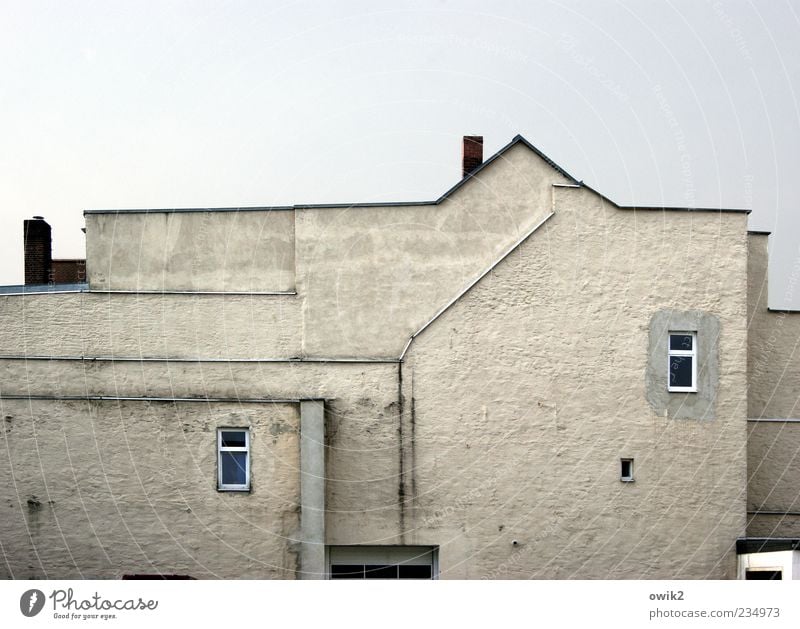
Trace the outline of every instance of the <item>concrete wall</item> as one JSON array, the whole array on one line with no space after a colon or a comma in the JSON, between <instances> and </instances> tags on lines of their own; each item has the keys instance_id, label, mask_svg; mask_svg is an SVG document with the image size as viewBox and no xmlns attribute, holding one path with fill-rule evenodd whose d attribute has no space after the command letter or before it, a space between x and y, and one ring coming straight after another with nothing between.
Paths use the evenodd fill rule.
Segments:
<instances>
[{"instance_id":1,"label":"concrete wall","mask_svg":"<svg viewBox=\"0 0 800 629\"><path fill-rule=\"evenodd\" d=\"M800 537L800 459L800 422L750 422L748 441L748 508L750 512L747 535L759 537Z\"/></svg>"},{"instance_id":2,"label":"concrete wall","mask_svg":"<svg viewBox=\"0 0 800 629\"><path fill-rule=\"evenodd\" d=\"M749 239L749 280L748 289L749 347L748 373L749 385L748 414L751 419L800 419L800 393L797 386L800 379L800 312L772 312L768 310L768 237L761 234L750 234ZM748 534L754 536L800 537L800 422L764 422L752 421L749 425L748 450L748 509L752 512L748 523Z\"/></svg>"},{"instance_id":3,"label":"concrete wall","mask_svg":"<svg viewBox=\"0 0 800 629\"><path fill-rule=\"evenodd\" d=\"M442 578L733 578L736 574L735 540L745 531L746 285L745 217L731 214L630 212L611 207L588 190L556 189L556 216L412 343L404 371L409 445L406 449L407 502L404 541L414 544L438 544ZM674 419L655 412L646 398L649 324L654 313L664 309L707 312L719 320L719 378L714 419ZM619 459L635 458L634 483L620 483Z\"/></svg>"},{"instance_id":4,"label":"concrete wall","mask_svg":"<svg viewBox=\"0 0 800 629\"><path fill-rule=\"evenodd\" d=\"M141 213L86 214L87 268L89 282L93 289L110 290L288 291L294 289L294 211L248 212L154 212Z\"/></svg>"},{"instance_id":5,"label":"concrete wall","mask_svg":"<svg viewBox=\"0 0 800 629\"><path fill-rule=\"evenodd\" d=\"M0 578L118 578L125 574L160 573L222 578L293 578L297 565L296 548L288 541L296 535L298 524L298 405L227 404L119 402L35 402L2 400L2 448L9 456L0 457L0 483L6 488L0 506L3 512L0 524L4 561L0 561ZM250 493L216 492L216 427L244 426L251 428L252 489Z\"/></svg>"},{"instance_id":6,"label":"concrete wall","mask_svg":"<svg viewBox=\"0 0 800 629\"><path fill-rule=\"evenodd\" d=\"M398 356L408 338L465 285L498 258L502 251L545 217L552 210L552 184L568 181L522 144L515 145L440 205L381 208L315 209L298 211L297 239L298 291L304 302L304 352L310 355L335 356L351 355Z\"/></svg>"},{"instance_id":7,"label":"concrete wall","mask_svg":"<svg viewBox=\"0 0 800 629\"><path fill-rule=\"evenodd\" d=\"M800 381L800 312L768 311L768 236L760 234L750 234L748 242L748 309L749 331L748 345L749 355L748 366L749 390L748 415L752 418L795 418L800 416L800 398L796 384Z\"/></svg>"},{"instance_id":8,"label":"concrete wall","mask_svg":"<svg viewBox=\"0 0 800 629\"><path fill-rule=\"evenodd\" d=\"M300 304L295 296L233 295L172 295L71 293L67 294L34 294L23 296L0 296L0 354L83 356L218 358L290 357L299 355L301 343Z\"/></svg>"},{"instance_id":9,"label":"concrete wall","mask_svg":"<svg viewBox=\"0 0 800 629\"><path fill-rule=\"evenodd\" d=\"M89 284L93 290L297 291L303 318L291 313L292 321L302 332L300 353L313 356L398 356L407 338L468 282L497 258L501 251L547 215L552 207L551 184L568 180L522 144L516 144L440 204L341 208L301 208L286 211L109 213L86 215Z\"/></svg>"},{"instance_id":10,"label":"concrete wall","mask_svg":"<svg viewBox=\"0 0 800 629\"><path fill-rule=\"evenodd\" d=\"M112 577L134 572L186 573L196 577L294 578L297 562L299 493L298 404L274 403L250 404L141 402L34 401L29 409L28 401L1 399L0 410L5 418L0 469L0 481L10 488L6 502L23 516L26 500L35 494L44 506L36 512L42 535L29 542L26 521L22 516L9 519L0 531L0 541L33 553L32 544L48 550L54 544L63 550L33 565L24 553L11 555L6 570L15 576ZM229 363L18 360L1 359L2 395L221 397L256 399L326 398L327 539L330 544L354 538L381 544L400 537L400 512L398 505L400 455L397 364L285 362ZM252 425L254 450L252 494L232 496L216 492L215 427L219 425ZM192 471L174 491L162 484L136 489L137 474L145 478L165 477L190 465ZM228 531L226 539L249 548L252 555L244 565L240 553L225 554L204 527ZM101 545L120 550L134 546L157 523L153 540L139 555L110 554L110 560L97 563ZM120 503L122 512L97 543L91 541L112 505ZM180 546L189 526L200 527L189 553ZM202 522L183 515L181 503L208 516ZM50 499L60 507L44 519ZM60 540L59 529L73 532L66 542ZM151 566L145 552L157 552L158 559ZM226 512L226 500L242 509ZM70 564L65 548L73 553L77 566ZM132 533L124 525L128 519L137 532ZM91 540L79 544L78 536ZM78 493L85 484L85 497Z\"/></svg>"},{"instance_id":11,"label":"concrete wall","mask_svg":"<svg viewBox=\"0 0 800 629\"><path fill-rule=\"evenodd\" d=\"M276 400L325 399L328 545L438 545L442 577L734 577L733 541L745 528L746 248L743 214L630 212L606 205L591 191L552 187L566 179L518 144L440 205L238 213L88 215L88 267L92 289L297 291L297 295L148 295L96 293L0 297L0 395L199 397ZM5 427L0 482L15 483L0 538L15 548L4 568L6 576L106 576L163 570L201 576L295 577L299 492L298 402L259 404L1 400ZM719 378L713 420L676 419L655 413L645 396L649 321L660 310L703 311L719 321ZM215 427L235 420L254 427L253 494L219 494L215 488ZM556 209L556 215L415 340L406 364L365 360L398 356L411 335L513 242ZM189 361L19 360L9 355L185 358ZM635 457L635 483L619 483L619 457ZM295 357L361 357L365 362L298 362ZM171 473L188 468L175 493L164 489ZM263 359L250 362L208 362L214 359Z\"/></svg>"}]
</instances>

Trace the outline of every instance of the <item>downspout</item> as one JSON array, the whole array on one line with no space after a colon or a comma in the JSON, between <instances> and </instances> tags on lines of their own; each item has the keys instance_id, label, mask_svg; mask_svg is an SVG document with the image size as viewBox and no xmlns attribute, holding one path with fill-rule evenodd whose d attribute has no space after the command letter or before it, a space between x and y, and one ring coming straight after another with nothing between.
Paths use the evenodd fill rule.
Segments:
<instances>
[{"instance_id":1,"label":"downspout","mask_svg":"<svg viewBox=\"0 0 800 629\"><path fill-rule=\"evenodd\" d=\"M325 500L326 486L324 400L313 399L300 401L300 529L301 533L299 579L322 579L326 578L325 543Z\"/></svg>"}]
</instances>

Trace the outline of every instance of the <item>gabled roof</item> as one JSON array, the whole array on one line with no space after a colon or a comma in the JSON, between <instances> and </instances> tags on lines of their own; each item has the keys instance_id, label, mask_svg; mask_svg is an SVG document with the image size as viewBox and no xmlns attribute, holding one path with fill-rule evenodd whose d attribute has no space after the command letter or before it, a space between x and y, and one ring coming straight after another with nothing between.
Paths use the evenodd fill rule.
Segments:
<instances>
[{"instance_id":1,"label":"gabled roof","mask_svg":"<svg viewBox=\"0 0 800 629\"><path fill-rule=\"evenodd\" d=\"M393 202L344 203L324 204L300 204L280 206L267 206L184 208L120 209L103 209L85 210L83 215L92 214L140 213L224 212L273 211L285 211L301 209L338 209L404 206L432 206L439 205L472 179L477 178L482 171L518 144L524 145L576 186L585 188L597 194L607 202L621 209L652 211L691 211L714 212L737 212L750 213L749 209L698 208L680 207L634 206L620 206L571 175L521 135L518 134L507 144L486 160L478 167L436 199L431 201Z\"/></svg>"}]
</instances>

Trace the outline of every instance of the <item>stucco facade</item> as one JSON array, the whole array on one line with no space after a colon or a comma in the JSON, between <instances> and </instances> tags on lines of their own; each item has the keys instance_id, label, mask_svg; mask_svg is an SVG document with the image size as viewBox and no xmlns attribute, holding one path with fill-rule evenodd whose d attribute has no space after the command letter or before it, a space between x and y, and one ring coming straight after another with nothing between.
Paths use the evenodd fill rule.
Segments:
<instances>
[{"instance_id":1,"label":"stucco facade","mask_svg":"<svg viewBox=\"0 0 800 629\"><path fill-rule=\"evenodd\" d=\"M785 343L800 338L795 318L766 310L766 236L748 235L746 212L620 207L568 175L520 137L434 202L409 204L86 212L88 285L0 293L0 398L4 425L0 480L7 488L0 527L0 577L119 577L135 574L179 574L202 578L318 578L330 575L329 557L363 552L372 557L430 556L437 578L737 578L737 539L779 535L752 512L771 506L798 510L798 485L791 474L800 444L791 424L757 423L756 418L793 418L799 362ZM666 333L691 327L698 334L698 392L667 392ZM218 428L249 430L249 492L218 491ZM780 335L759 370L752 356L778 328ZM620 459L635 461L635 483L620 480ZM797 524L786 518L779 536L798 536Z\"/></svg>"},{"instance_id":2,"label":"stucco facade","mask_svg":"<svg viewBox=\"0 0 800 629\"><path fill-rule=\"evenodd\" d=\"M800 418L800 324L800 312L774 311L768 309L768 259L766 234L753 234L750 239L749 254L749 296L748 379L750 385L748 403L748 535L759 537L795 538L800 536ZM788 292L793 291L800 274L800 269L793 269Z\"/></svg>"}]
</instances>

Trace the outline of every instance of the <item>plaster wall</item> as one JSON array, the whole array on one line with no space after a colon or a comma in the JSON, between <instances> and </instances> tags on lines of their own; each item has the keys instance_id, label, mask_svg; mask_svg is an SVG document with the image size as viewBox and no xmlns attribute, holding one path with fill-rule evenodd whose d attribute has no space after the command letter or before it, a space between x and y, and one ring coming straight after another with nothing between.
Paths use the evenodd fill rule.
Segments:
<instances>
[{"instance_id":1,"label":"plaster wall","mask_svg":"<svg viewBox=\"0 0 800 629\"><path fill-rule=\"evenodd\" d=\"M800 377L800 313L768 311L768 236L760 234L751 234L748 239L748 319L749 323L748 352L748 414L751 419L795 419L800 415L800 393L797 385ZM800 512L800 423L751 422L749 426L748 447L748 510L753 511L772 511L772 514L749 514L748 536L800 537L800 516L791 514ZM791 281L789 291L793 290L795 283Z\"/></svg>"},{"instance_id":2,"label":"plaster wall","mask_svg":"<svg viewBox=\"0 0 800 629\"><path fill-rule=\"evenodd\" d=\"M745 528L746 218L741 214L623 211L585 189L551 187L566 180L525 147L517 145L439 205L252 213L252 234L259 234L258 215L272 216L277 240L266 246L263 261L276 271L253 280L241 290L296 288L297 296L74 294L0 297L0 353L25 355L279 359L287 362L135 362L0 359L3 394L326 399L326 544L437 545L442 578L611 578L734 577L733 541ZM0 400L7 423L0 481L15 483L9 521L1 535L21 551L7 564L15 576L80 576L118 576L129 569L143 572L155 552L161 567L198 576L293 577L298 565L292 540L298 525L298 404L110 402ZM681 419L656 413L647 400L648 333L653 313L669 310L707 313L719 322L719 365L713 419ZM193 269L178 266L174 285L158 284L166 267L156 257L160 247L204 247L197 223L204 213L190 213L166 228L166 245L145 218L128 226L152 251L142 254L101 241L132 215L88 215L91 287L183 290ZM254 493L236 497L216 492L214 428L237 418L254 426ZM406 363L293 362L297 356L397 357L412 333L514 241L556 209L555 215L412 343ZM236 228L243 213L226 218L227 250L211 249L217 262L255 245ZM232 290L236 284L210 266L189 289ZM175 495L154 481L194 464ZM635 483L619 483L620 457L635 458ZM28 495L52 499L57 506L26 513ZM286 275L289 241L296 273L290 287ZM35 563L34 544L55 554ZM144 530L155 528L152 545L141 548ZM31 536L31 517L38 518L38 539ZM112 525L95 535L110 512ZM149 482L136 484L135 466ZM48 456L27 457L39 446Z\"/></svg>"},{"instance_id":3,"label":"plaster wall","mask_svg":"<svg viewBox=\"0 0 800 629\"><path fill-rule=\"evenodd\" d=\"M92 289L131 290L287 291L294 289L294 211L215 211L180 212L158 211L130 213L86 214L86 221L88 281Z\"/></svg>"},{"instance_id":4,"label":"plaster wall","mask_svg":"<svg viewBox=\"0 0 800 629\"><path fill-rule=\"evenodd\" d=\"M172 508L164 483L147 490L165 499L148 504L140 492L112 486L99 502L91 498L97 487L103 487L103 475L129 479L137 467L145 468L144 477L166 476L202 451L205 463L215 462L215 425L231 415L216 409L246 409L253 422L253 444L269 448L265 458L256 456L252 464L254 482L261 481L260 489L247 496L225 498L215 490L216 468L197 464L179 489L195 512L218 513L220 500L233 500L257 520L263 511L274 511L274 503L261 501L273 481L289 493L293 506L281 519L294 525L300 500L299 484L297 421L284 418L274 409L297 408L297 403L226 404L222 403L104 402L34 400L28 410L27 401L2 399L0 408L6 419L2 463L16 480L7 496L12 502L45 495L44 486L87 487L85 497L74 492L57 494L58 519L41 520L43 536L33 542L48 548L60 528L90 539L93 528L106 517L109 501L120 503L134 523L163 521L168 529L182 513ZM3 395L59 396L190 397L275 400L309 398L325 399L326 539L327 543L400 543L402 511L397 501L401 491L397 363L360 363L270 362L225 363L46 360L0 360ZM115 554L107 565L96 564L97 544L69 546L75 565L63 558L43 561L44 568L65 578L118 576L124 572L185 571L195 577L294 578L297 532L287 525L281 531L283 547L272 535L273 546L260 548L251 568L241 571L240 554L217 555L209 564L205 553L217 553L218 546L199 539L188 560L177 534L173 540L168 534L156 546L159 560L151 567L143 553L120 560ZM121 522L103 537L103 544L121 548L139 541ZM9 519L0 539L16 547L27 534L23 518ZM243 527L242 535L265 536L264 530L254 530L246 520L223 519L218 526ZM271 552L289 559L277 572L262 565ZM180 464L162 458L163 448L153 450L155 441L168 443ZM18 576L28 560L14 554L9 567ZM26 459L25 452L38 449L45 454ZM280 527L265 516L270 532ZM203 522L188 520L184 526L204 526ZM110 454L97 464L98 450ZM74 431L92 438L71 438ZM23 446L17 436L28 430ZM97 445L93 433L106 444ZM151 419L138 420L138 412Z\"/></svg>"},{"instance_id":5,"label":"plaster wall","mask_svg":"<svg viewBox=\"0 0 800 629\"><path fill-rule=\"evenodd\" d=\"M407 505L404 539L410 544L438 544L441 578L735 578L736 570L735 540L745 531L746 364L746 217L733 214L620 211L586 189L558 188L554 216L411 344L404 370L405 430L411 437L405 450ZM666 310L705 312L719 320L719 378L713 419L680 419L655 412L647 400L650 320L656 312ZM620 482L620 458L634 458L634 483Z\"/></svg>"},{"instance_id":6,"label":"plaster wall","mask_svg":"<svg viewBox=\"0 0 800 629\"><path fill-rule=\"evenodd\" d=\"M750 418L797 418L800 414L800 396L797 385L800 380L800 312L770 311L768 307L768 236L760 234L750 234L748 240L748 329L749 333L748 344L749 353L748 368L749 391L748 414ZM786 297L790 298L798 283L791 281ZM800 267L790 276L800 282Z\"/></svg>"},{"instance_id":7,"label":"plaster wall","mask_svg":"<svg viewBox=\"0 0 800 629\"><path fill-rule=\"evenodd\" d=\"M750 513L748 521L748 535L758 537L800 537L800 455L800 423L790 422L751 422L749 426L748 443L748 509Z\"/></svg>"},{"instance_id":8,"label":"plaster wall","mask_svg":"<svg viewBox=\"0 0 800 629\"><path fill-rule=\"evenodd\" d=\"M552 211L552 183L564 183L568 180L522 144L517 144L479 172L476 179L466 183L439 205L333 209L327 208L297 210L297 291L303 302L303 350L308 355L335 356L349 355L398 356L410 335L466 284L491 264L504 250Z\"/></svg>"},{"instance_id":9,"label":"plaster wall","mask_svg":"<svg viewBox=\"0 0 800 629\"><path fill-rule=\"evenodd\" d=\"M287 327L299 330L297 354L317 356L398 356L410 334L432 316L444 302L491 263L507 247L546 216L552 208L551 184L568 180L522 143L516 144L438 204L400 205L369 207L302 207L286 210L107 213L86 215L89 284L92 290L297 291L296 302L282 301L280 314ZM185 295L181 301L147 302L138 314L146 320L168 313L183 319L196 307ZM212 309L229 304L247 324L248 308L239 308L239 302L205 296ZM163 336L173 327L186 329L185 321L168 321ZM121 321L137 321L136 313L126 312ZM247 304L262 304L254 296Z\"/></svg>"},{"instance_id":10,"label":"plaster wall","mask_svg":"<svg viewBox=\"0 0 800 629\"><path fill-rule=\"evenodd\" d=\"M173 295L70 293L66 294L33 294L22 296L0 296L0 355L221 358L290 357L299 355L301 343L300 305L295 296L231 295Z\"/></svg>"},{"instance_id":11,"label":"plaster wall","mask_svg":"<svg viewBox=\"0 0 800 629\"><path fill-rule=\"evenodd\" d=\"M0 448L9 455L0 457L0 483L7 488L1 500L0 535L5 559L0 562L0 578L118 578L125 574L184 574L199 578L293 578L297 567L296 534L299 523L298 405L84 401L55 402L3 400ZM249 493L217 491L216 427L251 427L252 489Z\"/></svg>"}]
</instances>

